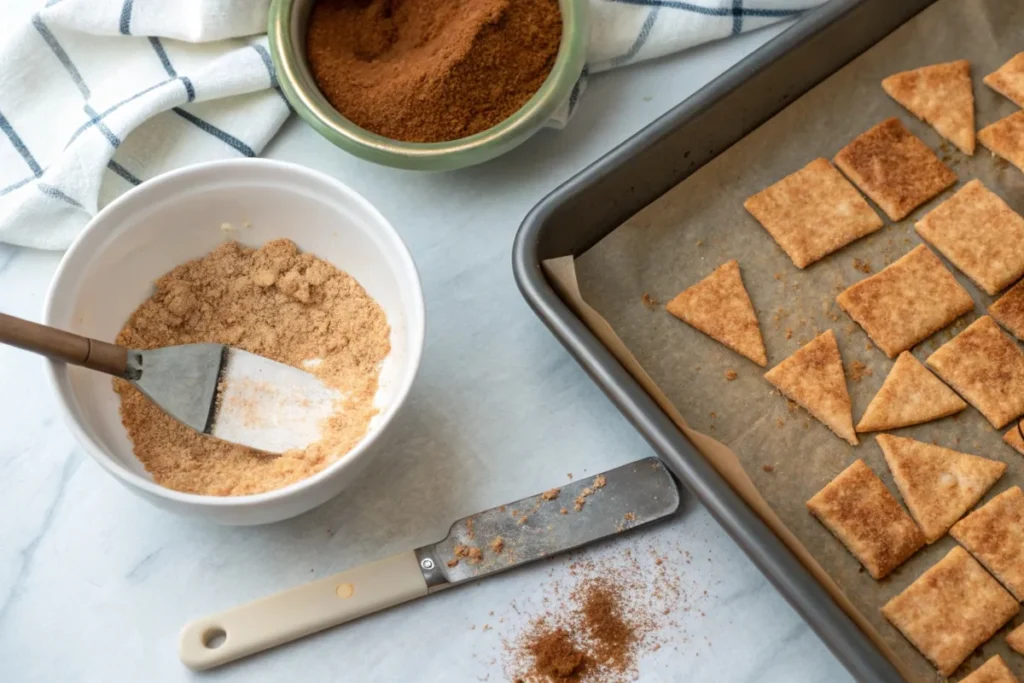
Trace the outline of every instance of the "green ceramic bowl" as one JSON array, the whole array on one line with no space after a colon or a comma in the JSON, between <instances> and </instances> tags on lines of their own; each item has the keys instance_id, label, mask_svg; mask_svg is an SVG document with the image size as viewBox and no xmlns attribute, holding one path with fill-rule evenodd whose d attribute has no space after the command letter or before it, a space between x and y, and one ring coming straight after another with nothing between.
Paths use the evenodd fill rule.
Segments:
<instances>
[{"instance_id":1,"label":"green ceramic bowl","mask_svg":"<svg viewBox=\"0 0 1024 683\"><path fill-rule=\"evenodd\" d=\"M297 113L318 132L335 145L359 157L388 166L419 170L450 170L478 164L510 151L534 134L569 96L583 68L590 34L588 0L559 0L563 23L563 30L558 54L551 72L539 90L514 114L496 126L471 136L447 142L429 143L402 142L383 137L355 125L334 109L318 89L310 71L305 54L306 27L314 0L273 0L270 10L268 32L271 52L282 91Z\"/></svg>"}]
</instances>

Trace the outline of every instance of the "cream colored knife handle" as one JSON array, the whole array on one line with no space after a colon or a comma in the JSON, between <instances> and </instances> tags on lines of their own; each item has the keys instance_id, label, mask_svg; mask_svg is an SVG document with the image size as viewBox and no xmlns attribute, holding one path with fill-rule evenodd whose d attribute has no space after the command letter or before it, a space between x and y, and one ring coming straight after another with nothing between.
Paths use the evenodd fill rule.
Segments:
<instances>
[{"instance_id":1,"label":"cream colored knife handle","mask_svg":"<svg viewBox=\"0 0 1024 683\"><path fill-rule=\"evenodd\" d=\"M204 670L233 661L325 629L427 594L427 585L413 550L345 571L212 616L196 620L185 625L180 638L179 655L183 663L193 670Z\"/></svg>"}]
</instances>

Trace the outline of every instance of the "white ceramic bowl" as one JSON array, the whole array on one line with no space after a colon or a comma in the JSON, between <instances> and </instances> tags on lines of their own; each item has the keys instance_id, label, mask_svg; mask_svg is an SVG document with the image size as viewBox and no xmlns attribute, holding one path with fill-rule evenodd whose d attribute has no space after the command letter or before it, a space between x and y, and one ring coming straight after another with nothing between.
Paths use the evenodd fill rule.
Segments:
<instances>
[{"instance_id":1,"label":"white ceramic bowl","mask_svg":"<svg viewBox=\"0 0 1024 683\"><path fill-rule=\"evenodd\" d=\"M105 469L135 493L170 511L219 523L241 525L268 523L292 517L327 501L351 483L372 457L374 443L400 408L417 372L424 339L424 305L418 273L406 246L387 220L367 201L345 185L321 173L291 164L255 159L199 164L149 180L107 206L92 220L62 259L47 296L43 317L45 323L99 339L112 341L134 309L153 293L153 280L185 261L205 255L228 237L254 247L276 238L285 238L352 275L384 309L391 327L391 351L381 371L381 386L376 398L380 411L366 437L349 453L315 475L278 490L251 496L221 497L182 493L157 485L134 456L118 413L118 401L107 375L50 361L47 368L65 420L90 455ZM226 234L222 227L225 222L236 228Z\"/></svg>"}]
</instances>

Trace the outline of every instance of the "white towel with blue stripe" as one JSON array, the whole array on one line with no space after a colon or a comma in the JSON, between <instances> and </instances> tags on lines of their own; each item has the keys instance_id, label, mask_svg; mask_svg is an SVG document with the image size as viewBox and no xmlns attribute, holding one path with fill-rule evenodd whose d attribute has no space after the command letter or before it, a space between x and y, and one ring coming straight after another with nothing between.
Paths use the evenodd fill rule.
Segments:
<instances>
[{"instance_id":1,"label":"white towel with blue stripe","mask_svg":"<svg viewBox=\"0 0 1024 683\"><path fill-rule=\"evenodd\" d=\"M45 249L65 249L98 210L131 187L166 171L207 160L257 155L287 118L289 109L277 86L264 32L269 0L191 0L185 3L156 0L7 0L0 28L0 242ZM565 125L591 73L653 58L791 17L822 0L590 0L593 26L587 69L571 99L551 124Z\"/></svg>"}]
</instances>

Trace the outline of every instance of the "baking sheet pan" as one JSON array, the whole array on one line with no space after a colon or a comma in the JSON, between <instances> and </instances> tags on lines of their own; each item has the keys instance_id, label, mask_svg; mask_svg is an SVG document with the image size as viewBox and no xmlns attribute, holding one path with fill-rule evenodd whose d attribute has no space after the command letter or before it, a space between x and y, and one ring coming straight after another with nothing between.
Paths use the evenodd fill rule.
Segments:
<instances>
[{"instance_id":1,"label":"baking sheet pan","mask_svg":"<svg viewBox=\"0 0 1024 683\"><path fill-rule=\"evenodd\" d=\"M746 164L742 173L720 161L701 167L735 139L928 3L834 2L798 25L546 199L526 221L517 240L514 262L518 282L534 309L730 532L857 677L866 680L891 680L895 670L872 659L891 642L907 675L934 678L933 670L873 612L870 617L885 642L865 643L807 581L802 568L796 581L788 581L782 568L791 558L764 534L771 513L753 522L745 513L759 508L739 509L735 496L746 473L709 472L694 455L691 442L674 435L657 408L671 416L676 409L654 385L651 397L642 395L648 368L697 427L751 455L744 464L756 474L761 457L775 464L778 451L804 453L820 440L828 450L814 462L812 493L855 457L864 457L879 473L888 474L871 439L852 451L807 417L789 414L784 399L767 396L770 387L761 381L759 369L708 340L658 311L648 311L639 300L645 290L665 299L712 270L714 257L734 247L746 273L748 256L756 256L761 275L772 275L771 287L755 295L773 364L827 324L839 333L847 365L868 353L866 337L833 307L822 302L835 294L793 281L804 274L833 289L865 277L853 268L853 258L866 258L876 270L918 242L908 225L886 227L872 242L858 243L805 273L798 272L742 208L742 198L820 155L829 157L851 137L888 115L895 114L937 149L939 137L886 98L877 84L882 77L903 68L964 56L973 59L980 125L1014 110L981 85L980 78L1014 52L1013 35L1015 5L965 1L952 10L941 6L904 29L835 79L847 78L843 99L811 94L833 117L809 144L799 105L779 118L800 131L795 142L778 123L771 124L727 155ZM665 182L676 182L700 167L701 171L650 209L641 212L578 263L588 301L596 304L638 355L615 347L615 334L593 310L564 287L575 284L572 263L548 261L548 279L539 274L538 261L585 251L624 218L663 191ZM856 561L803 511L803 495L792 506L795 525L824 564L835 564L839 581L864 582ZM1019 209L1021 182L1014 169L992 163L983 149L968 163L949 148L941 150L963 179L977 174ZM954 446L971 451L976 433L979 452L1013 463L1014 456L973 410L955 422ZM890 363L875 349L868 365L873 374L851 385L857 416L883 380ZM924 561L919 557L874 595L894 593L949 548L939 545ZM776 338L775 311L763 311L779 290L801 291L777 320L783 341ZM742 395L724 410L705 410L707 391ZM606 247L622 247L631 235L648 248L597 260ZM756 443L757 425L781 419L788 425L767 435L770 449ZM700 220L726 197L734 201L728 221ZM681 202L688 183L707 182L696 201ZM923 439L931 428L945 436L949 429L944 423L903 432ZM714 370L736 369L741 377L728 388ZM785 489L777 473L765 485L769 499ZM1001 491L1020 476L1019 462L994 491ZM865 108L863 126L839 115ZM607 273L599 279L584 271L592 262ZM743 186L747 172L769 180ZM918 30L924 42L908 52ZM959 44L970 52L946 57ZM730 480L734 491L721 489L722 477ZM659 227L655 211L671 217ZM756 388L748 400L742 381ZM939 14L952 11L964 14L956 19ZM794 329L793 339L784 340L784 329ZM715 181L699 178L709 168ZM703 436L690 430L689 436L699 443ZM694 352L713 357L695 361ZM989 300L971 287L982 304Z\"/></svg>"},{"instance_id":2,"label":"baking sheet pan","mask_svg":"<svg viewBox=\"0 0 1024 683\"><path fill-rule=\"evenodd\" d=\"M912 223L958 188L951 189L911 214L800 272L742 206L742 200L820 156L829 158L859 133L894 115L940 154L964 182L976 177L1024 213L1024 174L980 148L972 158L962 154L884 94L879 83L887 75L919 66L964 58L971 60L979 128L1013 112L1016 106L982 84L981 78L1023 48L1024 5L1000 0L940 0L627 221L575 261L581 297L607 321L690 427L728 447L730 452L709 457L736 457L764 499L846 594L914 677L930 679L935 671L899 633L884 621L877 609L948 552L955 543L949 536L918 553L886 580L875 581L831 534L808 514L803 503L855 459L862 458L896 491L873 435L865 435L859 447L848 446L802 410L795 410L763 380L761 369L664 313L663 306L643 305L644 292L663 303L728 259L737 258L760 320L771 367L828 327L836 332L847 370L861 368L848 383L857 419L879 387L893 364L835 304L835 294L903 255L920 242ZM960 416L897 431L903 435L1004 461L1010 467L988 497L1024 481L1024 459L1002 442L1002 431L993 430L976 410L969 409ZM976 300L976 311L914 348L920 360L973 320L994 300L957 273ZM961 673L1000 653L1018 675L1024 675L1024 663L1006 647L1002 632L971 657ZM739 374L735 381L725 380L729 369Z\"/></svg>"}]
</instances>

